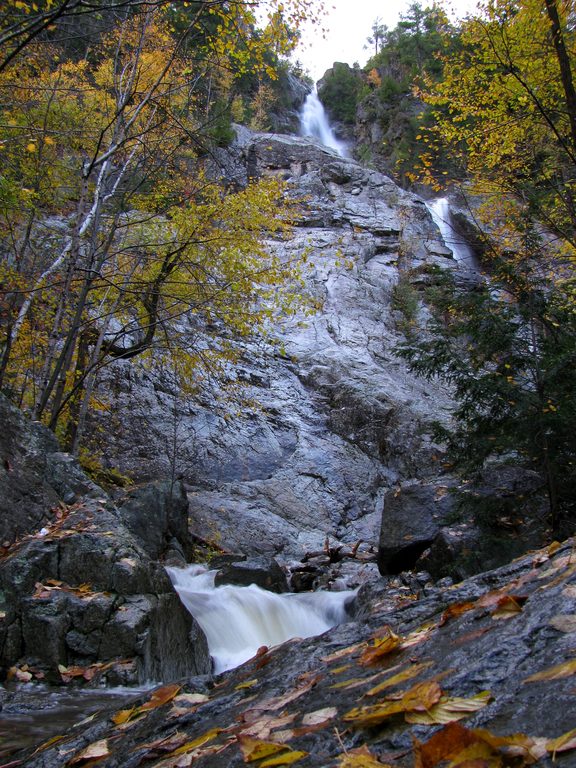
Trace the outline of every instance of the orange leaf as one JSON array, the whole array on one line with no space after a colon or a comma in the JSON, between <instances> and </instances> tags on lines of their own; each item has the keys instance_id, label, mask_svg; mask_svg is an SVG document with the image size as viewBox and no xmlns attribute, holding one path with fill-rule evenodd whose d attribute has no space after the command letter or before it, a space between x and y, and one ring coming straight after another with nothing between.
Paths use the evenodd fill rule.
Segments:
<instances>
[{"instance_id":1,"label":"orange leaf","mask_svg":"<svg viewBox=\"0 0 576 768\"><path fill-rule=\"evenodd\" d=\"M149 700L137 708L138 713L144 712L155 709L165 704L173 699L181 689L181 686L176 684L169 684L153 691Z\"/></svg>"},{"instance_id":2,"label":"orange leaf","mask_svg":"<svg viewBox=\"0 0 576 768\"><path fill-rule=\"evenodd\" d=\"M436 681L429 681L420 683L414 686L402 696L401 703L406 711L422 711L429 710L431 707L439 702L442 696L442 691L439 685Z\"/></svg>"},{"instance_id":3,"label":"orange leaf","mask_svg":"<svg viewBox=\"0 0 576 768\"><path fill-rule=\"evenodd\" d=\"M478 741L478 737L469 730L455 721L447 725L435 734L425 743L415 742L415 768L433 768L439 763L451 759L466 747Z\"/></svg>"},{"instance_id":4,"label":"orange leaf","mask_svg":"<svg viewBox=\"0 0 576 768\"><path fill-rule=\"evenodd\" d=\"M378 662L384 657L388 655L398 648L401 642L401 638L397 635L389 628L387 628L387 634L380 638L376 638L373 643L366 648L361 655L359 660L362 665L370 665Z\"/></svg>"},{"instance_id":5,"label":"orange leaf","mask_svg":"<svg viewBox=\"0 0 576 768\"><path fill-rule=\"evenodd\" d=\"M461 603L456 603L451 605L444 611L440 620L438 626L442 626L447 623L450 619L455 618L477 607L475 602L465 602Z\"/></svg>"}]
</instances>

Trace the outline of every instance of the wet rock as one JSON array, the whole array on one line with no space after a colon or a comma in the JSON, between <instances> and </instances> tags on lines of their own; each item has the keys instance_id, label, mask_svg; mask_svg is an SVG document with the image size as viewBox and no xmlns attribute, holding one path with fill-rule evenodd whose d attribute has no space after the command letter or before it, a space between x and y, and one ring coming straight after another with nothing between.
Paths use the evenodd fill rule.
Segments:
<instances>
[{"instance_id":1,"label":"wet rock","mask_svg":"<svg viewBox=\"0 0 576 768\"><path fill-rule=\"evenodd\" d=\"M13 541L18 537L36 530L54 519L54 512L62 502L70 504L83 495L98 495L102 491L81 472L76 462L68 454L63 454L53 433L39 423L30 421L0 393L0 423L2 427L0 435L0 486L2 490L0 497L0 543Z\"/></svg>"},{"instance_id":2,"label":"wet rock","mask_svg":"<svg viewBox=\"0 0 576 768\"><path fill-rule=\"evenodd\" d=\"M52 524L41 533L23 540L0 565L0 584L4 597L4 618L0 623L0 662L7 667L31 661L58 680L57 667L108 665L113 679L125 659L133 660L129 669L125 664L120 676L125 683L172 679L188 674L207 673L211 665L204 636L196 623L181 604L164 569L152 560L122 523L113 505L105 498L77 503L67 516Z\"/></svg>"},{"instance_id":3,"label":"wet rock","mask_svg":"<svg viewBox=\"0 0 576 768\"><path fill-rule=\"evenodd\" d=\"M159 559L170 548L174 551L175 543L181 547L183 553L189 552L192 545L188 528L189 505L185 489L181 481L171 482L167 481L151 484L131 491L128 497L119 507L119 515L126 528L132 533L149 556L154 559Z\"/></svg>"},{"instance_id":4,"label":"wet rock","mask_svg":"<svg viewBox=\"0 0 576 768\"><path fill-rule=\"evenodd\" d=\"M215 585L219 586L223 584L233 584L241 586L246 586L253 584L273 592L280 593L289 591L286 575L276 559L251 558L243 562L235 562L221 567L218 571L215 578Z\"/></svg>"},{"instance_id":5,"label":"wet rock","mask_svg":"<svg viewBox=\"0 0 576 768\"><path fill-rule=\"evenodd\" d=\"M443 484L435 483L431 484L419 481L409 481L387 492L384 498L378 555L378 566L382 574L395 574L412 569L424 551L431 546L440 531L442 524L447 522L454 508L454 499L448 489L455 484L452 479Z\"/></svg>"},{"instance_id":6,"label":"wet rock","mask_svg":"<svg viewBox=\"0 0 576 768\"><path fill-rule=\"evenodd\" d=\"M106 454L122 472L134 475L139 480L181 475L189 491L191 532L201 540L214 543L214 550L242 551L251 556L299 558L307 551L320 549L326 536L348 545L360 539L377 542L384 491L411 477L435 477L440 450L425 429L431 418L449 412L451 401L445 387L419 380L393 352L404 336L393 303L394 287L402 275L425 266L432 256L426 243L438 240L438 232L422 200L398 188L390 178L337 155L308 139L238 130L238 139L231 148L235 178L243 185L248 177L278 176L286 180L295 197L309 196L291 238L269 240L268 246L283 262L297 259L306 251L311 255L304 271L305 293L319 310L312 316L299 315L277 330L284 351L247 341L237 343L241 359L233 372L247 401L240 410L236 403L225 404L222 392L204 392L194 399L179 399L169 377L120 361L103 374L115 392L115 429L102 422L109 414L97 415L106 437ZM166 450L177 434L178 450L171 458Z\"/></svg>"}]
</instances>

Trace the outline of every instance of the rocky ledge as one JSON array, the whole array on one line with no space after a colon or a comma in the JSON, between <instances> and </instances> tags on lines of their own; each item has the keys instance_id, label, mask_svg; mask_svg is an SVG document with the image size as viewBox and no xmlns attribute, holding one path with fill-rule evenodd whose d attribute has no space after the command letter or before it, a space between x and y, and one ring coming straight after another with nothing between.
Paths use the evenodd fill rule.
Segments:
<instances>
[{"instance_id":1,"label":"rocky ledge","mask_svg":"<svg viewBox=\"0 0 576 768\"><path fill-rule=\"evenodd\" d=\"M110 768L162 767L233 768L248 764L256 767L294 765L300 768L376 768L381 765L407 768L447 764L469 768L576 765L576 744L573 713L576 594L576 558L573 540L530 554L508 566L472 578L455 587L414 592L384 583L360 593L358 618L316 639L291 641L274 649L263 649L247 664L214 680L203 676L164 686L114 711L107 712L31 752L13 756L10 765L34 768L96 764Z\"/></svg>"}]
</instances>

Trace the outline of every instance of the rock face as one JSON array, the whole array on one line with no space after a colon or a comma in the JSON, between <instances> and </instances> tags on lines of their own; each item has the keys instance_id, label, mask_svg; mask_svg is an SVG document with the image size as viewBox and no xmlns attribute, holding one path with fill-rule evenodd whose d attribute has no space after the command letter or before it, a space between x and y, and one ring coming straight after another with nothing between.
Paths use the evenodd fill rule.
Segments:
<instances>
[{"instance_id":1,"label":"rock face","mask_svg":"<svg viewBox=\"0 0 576 768\"><path fill-rule=\"evenodd\" d=\"M3 618L0 627L0 662L6 667L25 663L54 681L59 679L57 666L90 668L88 675L101 675L110 683L129 683L171 679L209 671L210 663L205 639L197 624L182 606L163 568L151 560L135 538L122 526L116 510L104 498L76 504L65 518L52 522L39 534L28 536L0 564L0 586L3 596Z\"/></svg>"},{"instance_id":2,"label":"rock face","mask_svg":"<svg viewBox=\"0 0 576 768\"><path fill-rule=\"evenodd\" d=\"M26 531L19 542L6 549L0 563L0 664L5 668L26 664L38 675L52 681L60 681L59 667L77 669L69 674L89 679L97 675L112 684L172 679L210 671L210 661L203 632L182 606L164 569L154 560L168 550L183 554L190 538L187 527L188 503L181 484L157 486L136 490L119 511L103 491L84 475L72 458L59 452L55 438L40 425L32 424L0 398L3 417L2 447L5 473L2 498L4 536L9 540Z\"/></svg>"},{"instance_id":3,"label":"rock face","mask_svg":"<svg viewBox=\"0 0 576 768\"><path fill-rule=\"evenodd\" d=\"M62 502L69 504L81 497L102 495L102 491L82 473L67 454L63 454L53 433L39 423L31 422L1 394L0 395L0 481L0 543L6 545L21 535L37 530L54 516L51 510Z\"/></svg>"},{"instance_id":4,"label":"rock face","mask_svg":"<svg viewBox=\"0 0 576 768\"><path fill-rule=\"evenodd\" d=\"M244 343L242 361L231 374L241 386L245 404L223 403L217 394L181 402L167 381L119 362L113 383L117 408L113 429L106 425L107 455L122 470L142 480L177 473L189 487L192 532L227 550L288 560L321 548L326 538L349 545L359 540L377 543L383 499L388 489L407 479L437 475L439 450L426 433L426 421L449 411L450 398L443 388L419 380L394 353L413 312L422 313L419 296L431 265L455 267L422 200L399 189L389 178L343 158L308 139L268 134L254 134L239 128L237 142L227 155L227 176L242 186L249 177L273 175L286 179L299 197L306 196L301 218L290 239L268 244L286 260L309 253L305 291L319 310L312 318L298 318L279 331L281 348ZM402 280L411 302L404 302L396 287ZM173 444L175 434L178 451L169 457L165 446Z\"/></svg>"},{"instance_id":5,"label":"rock face","mask_svg":"<svg viewBox=\"0 0 576 768\"><path fill-rule=\"evenodd\" d=\"M302 767L388 764L400 768L448 763L472 765L576 765L573 732L574 615L576 611L576 581L573 540L563 546L533 553L503 568L477 576L449 589L429 588L412 593L389 584L372 588L359 598L363 608L356 621L338 627L319 638L290 641L221 676L211 690L203 679L185 681L180 688L164 688L156 697L165 704L134 712L128 727L117 728L108 712L40 751L12 756L31 768L49 768L86 761L90 745L104 768L193 765L199 768L240 768L260 741L268 744L269 753Z\"/></svg>"}]
</instances>

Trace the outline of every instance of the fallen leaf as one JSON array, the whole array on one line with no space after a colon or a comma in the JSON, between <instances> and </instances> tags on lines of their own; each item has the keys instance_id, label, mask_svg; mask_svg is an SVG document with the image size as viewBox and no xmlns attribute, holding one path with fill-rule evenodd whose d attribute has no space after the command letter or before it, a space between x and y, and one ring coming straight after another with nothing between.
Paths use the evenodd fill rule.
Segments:
<instances>
[{"instance_id":1,"label":"fallen leaf","mask_svg":"<svg viewBox=\"0 0 576 768\"><path fill-rule=\"evenodd\" d=\"M438 624L434 622L428 622L428 623L411 632L405 637L403 639L398 649L406 649L417 645L429 639L429 638L436 629Z\"/></svg>"},{"instance_id":2,"label":"fallen leaf","mask_svg":"<svg viewBox=\"0 0 576 768\"><path fill-rule=\"evenodd\" d=\"M107 738L93 743L87 747L67 762L70 765L75 765L80 763L107 757L111 754L108 745Z\"/></svg>"},{"instance_id":3,"label":"fallen leaf","mask_svg":"<svg viewBox=\"0 0 576 768\"><path fill-rule=\"evenodd\" d=\"M259 768L271 768L275 766L291 765L309 754L304 751L290 751L264 760L260 764Z\"/></svg>"},{"instance_id":4,"label":"fallen leaf","mask_svg":"<svg viewBox=\"0 0 576 768\"><path fill-rule=\"evenodd\" d=\"M174 699L174 704L183 705L187 704L192 705L203 703L209 700L209 696L205 694L197 693L185 693L177 695Z\"/></svg>"},{"instance_id":5,"label":"fallen leaf","mask_svg":"<svg viewBox=\"0 0 576 768\"><path fill-rule=\"evenodd\" d=\"M302 719L302 724L305 726L312 726L325 723L337 717L338 711L336 707L326 707L304 715Z\"/></svg>"},{"instance_id":6,"label":"fallen leaf","mask_svg":"<svg viewBox=\"0 0 576 768\"><path fill-rule=\"evenodd\" d=\"M413 724L431 725L440 724L447 724L467 717L470 713L475 712L487 705L491 699L491 695L487 690L469 698L454 697L454 698L445 697L427 711L423 712L410 711L406 713L406 722Z\"/></svg>"},{"instance_id":7,"label":"fallen leaf","mask_svg":"<svg viewBox=\"0 0 576 768\"><path fill-rule=\"evenodd\" d=\"M366 648L362 653L359 660L361 665L370 665L378 662L384 657L395 651L403 640L397 635L388 626L386 634L382 637L374 639L373 643Z\"/></svg>"},{"instance_id":8,"label":"fallen leaf","mask_svg":"<svg viewBox=\"0 0 576 768\"><path fill-rule=\"evenodd\" d=\"M273 730L285 728L288 725L292 724L296 717L296 714L285 714L278 716L264 716L242 727L238 735L243 737L245 736L260 740L266 740L270 738ZM284 740L274 733L274 741L280 743Z\"/></svg>"},{"instance_id":9,"label":"fallen leaf","mask_svg":"<svg viewBox=\"0 0 576 768\"><path fill-rule=\"evenodd\" d=\"M554 739L548 740L546 744L546 748L548 752L552 752L553 756L558 752L568 751L576 748L576 728Z\"/></svg>"},{"instance_id":10,"label":"fallen leaf","mask_svg":"<svg viewBox=\"0 0 576 768\"><path fill-rule=\"evenodd\" d=\"M258 679L254 679L240 683L239 684L235 686L235 690L239 690L248 689L254 686L258 683Z\"/></svg>"},{"instance_id":11,"label":"fallen leaf","mask_svg":"<svg viewBox=\"0 0 576 768\"><path fill-rule=\"evenodd\" d=\"M405 711L403 705L398 701L385 701L379 704L370 706L354 708L348 712L343 716L343 720L351 723L356 727L372 727L381 723L390 717Z\"/></svg>"},{"instance_id":12,"label":"fallen leaf","mask_svg":"<svg viewBox=\"0 0 576 768\"><path fill-rule=\"evenodd\" d=\"M402 696L400 701L405 711L426 711L439 702L442 696L442 691L437 681L427 681L414 686Z\"/></svg>"},{"instance_id":13,"label":"fallen leaf","mask_svg":"<svg viewBox=\"0 0 576 768\"><path fill-rule=\"evenodd\" d=\"M239 736L238 740L240 744L240 748L243 754L244 761L248 763L263 759L279 753L288 751L288 747L282 744L257 739L247 736Z\"/></svg>"},{"instance_id":14,"label":"fallen leaf","mask_svg":"<svg viewBox=\"0 0 576 768\"><path fill-rule=\"evenodd\" d=\"M203 746L213 739L222 732L222 729L214 728L193 740L186 743L173 750L172 755L183 755L199 748Z\"/></svg>"},{"instance_id":15,"label":"fallen leaf","mask_svg":"<svg viewBox=\"0 0 576 768\"><path fill-rule=\"evenodd\" d=\"M509 736L498 736L484 729L474 729L473 733L494 747L505 752L506 755L512 757L522 757L526 763L536 762L546 754L546 749L547 739L539 737L530 737L524 734L516 734Z\"/></svg>"},{"instance_id":16,"label":"fallen leaf","mask_svg":"<svg viewBox=\"0 0 576 768\"><path fill-rule=\"evenodd\" d=\"M415 761L415 768L432 768L443 761L451 759L458 754L466 747L476 742L478 738L469 730L456 722L452 722L434 734L427 742L422 743L415 739L414 749Z\"/></svg>"},{"instance_id":17,"label":"fallen leaf","mask_svg":"<svg viewBox=\"0 0 576 768\"><path fill-rule=\"evenodd\" d=\"M152 710L162 706L173 699L181 689L181 686L177 684L169 684L153 691L149 700L143 704L137 707L136 711L140 713Z\"/></svg>"},{"instance_id":18,"label":"fallen leaf","mask_svg":"<svg viewBox=\"0 0 576 768\"><path fill-rule=\"evenodd\" d=\"M495 610L491 614L493 619L509 619L522 612L522 604L526 601L526 597L507 595L503 595L497 602Z\"/></svg>"},{"instance_id":19,"label":"fallen leaf","mask_svg":"<svg viewBox=\"0 0 576 768\"><path fill-rule=\"evenodd\" d=\"M321 657L321 661L328 663L344 658L349 655L350 655L366 645L362 642L346 647L327 656Z\"/></svg>"},{"instance_id":20,"label":"fallen leaf","mask_svg":"<svg viewBox=\"0 0 576 768\"><path fill-rule=\"evenodd\" d=\"M482 741L478 741L458 752L449 765L449 768L504 768L503 756L499 752L492 749L489 744Z\"/></svg>"},{"instance_id":21,"label":"fallen leaf","mask_svg":"<svg viewBox=\"0 0 576 768\"><path fill-rule=\"evenodd\" d=\"M534 674L528 677L523 681L524 683L541 681L545 680L546 681L560 679L576 674L576 659L573 659Z\"/></svg>"},{"instance_id":22,"label":"fallen leaf","mask_svg":"<svg viewBox=\"0 0 576 768\"><path fill-rule=\"evenodd\" d=\"M450 620L459 616L477 607L476 602L466 601L468 602L456 603L449 606L444 611L438 624L438 626L443 626Z\"/></svg>"},{"instance_id":23,"label":"fallen leaf","mask_svg":"<svg viewBox=\"0 0 576 768\"><path fill-rule=\"evenodd\" d=\"M339 761L336 768L384 768L382 767L391 768L386 764L382 763L372 754L367 746L363 745L362 747L351 750L344 754L339 756Z\"/></svg>"},{"instance_id":24,"label":"fallen leaf","mask_svg":"<svg viewBox=\"0 0 576 768\"><path fill-rule=\"evenodd\" d=\"M247 710L245 714L247 720L250 716L254 719L260 716L259 712L268 711L273 711L281 708L302 696L314 686L318 680L317 675L307 680L294 689L283 695L270 698L263 701Z\"/></svg>"},{"instance_id":25,"label":"fallen leaf","mask_svg":"<svg viewBox=\"0 0 576 768\"><path fill-rule=\"evenodd\" d=\"M389 688L411 679L417 676L422 672L431 666L432 666L433 662L426 662L424 663L417 663L404 668L403 670L388 678L366 692L365 696L374 696Z\"/></svg>"},{"instance_id":26,"label":"fallen leaf","mask_svg":"<svg viewBox=\"0 0 576 768\"><path fill-rule=\"evenodd\" d=\"M133 707L129 709L124 709L117 712L112 718L113 723L116 725L120 725L124 724L130 720L133 716L136 710L136 707Z\"/></svg>"},{"instance_id":27,"label":"fallen leaf","mask_svg":"<svg viewBox=\"0 0 576 768\"><path fill-rule=\"evenodd\" d=\"M330 674L334 675L338 675L351 668L352 664L349 663L330 670Z\"/></svg>"},{"instance_id":28,"label":"fallen leaf","mask_svg":"<svg viewBox=\"0 0 576 768\"><path fill-rule=\"evenodd\" d=\"M555 616L550 620L549 624L561 632L568 633L576 632L576 614L565 614Z\"/></svg>"}]
</instances>

